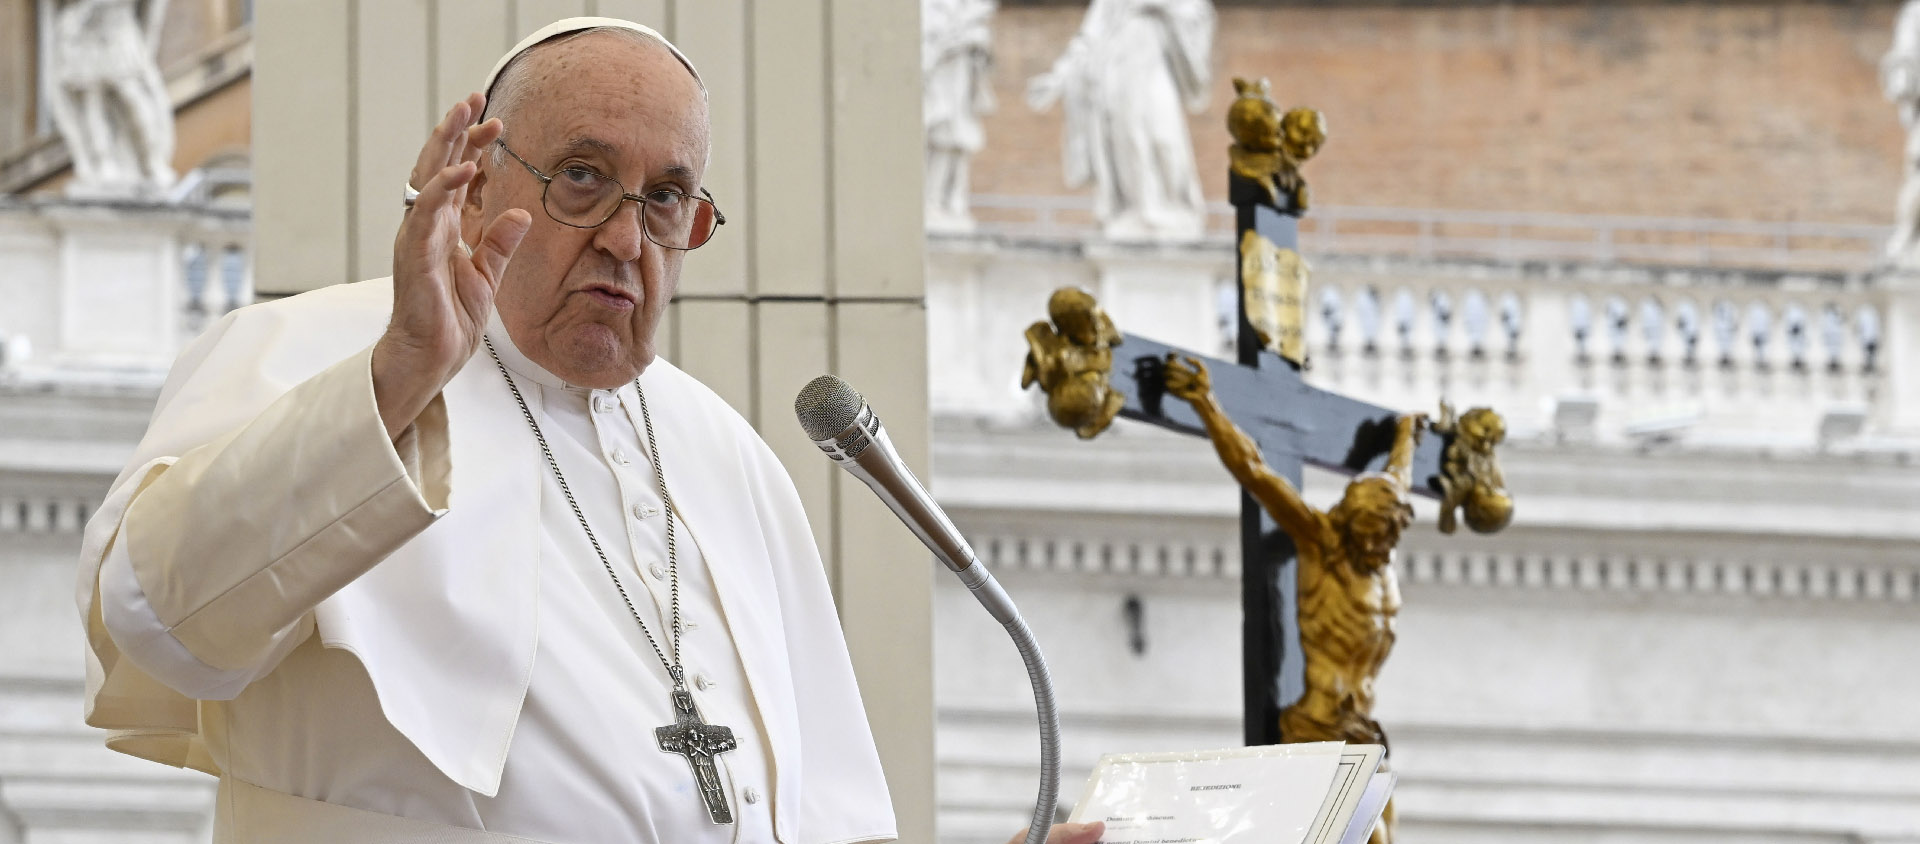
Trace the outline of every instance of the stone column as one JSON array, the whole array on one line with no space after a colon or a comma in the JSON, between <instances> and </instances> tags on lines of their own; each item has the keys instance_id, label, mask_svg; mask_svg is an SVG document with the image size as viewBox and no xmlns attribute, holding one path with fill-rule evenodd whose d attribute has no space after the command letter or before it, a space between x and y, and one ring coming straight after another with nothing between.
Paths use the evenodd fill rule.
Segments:
<instances>
[{"instance_id":1,"label":"stone column","mask_svg":"<svg viewBox=\"0 0 1920 844\"><path fill-rule=\"evenodd\" d=\"M1889 433L1920 433L1920 384L1906 368L1909 363L1920 365L1920 270L1889 271L1878 279L1884 294L1879 355L1875 362L1881 373L1880 425Z\"/></svg>"}]
</instances>

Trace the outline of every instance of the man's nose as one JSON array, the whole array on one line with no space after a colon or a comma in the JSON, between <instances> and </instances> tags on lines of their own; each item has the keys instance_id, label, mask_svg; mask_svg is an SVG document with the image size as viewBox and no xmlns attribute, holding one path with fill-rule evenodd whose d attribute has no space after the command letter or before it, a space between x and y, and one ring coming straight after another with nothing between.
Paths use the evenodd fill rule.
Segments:
<instances>
[{"instance_id":1,"label":"man's nose","mask_svg":"<svg viewBox=\"0 0 1920 844\"><path fill-rule=\"evenodd\" d=\"M594 240L595 246L621 262L637 261L648 244L644 229L643 212L639 202L624 200L611 217L597 228Z\"/></svg>"}]
</instances>

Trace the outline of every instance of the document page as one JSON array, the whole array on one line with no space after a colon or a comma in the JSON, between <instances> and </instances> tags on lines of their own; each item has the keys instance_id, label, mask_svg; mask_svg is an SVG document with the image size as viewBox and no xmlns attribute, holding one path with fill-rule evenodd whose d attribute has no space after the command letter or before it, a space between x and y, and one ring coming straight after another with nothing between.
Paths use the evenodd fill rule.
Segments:
<instances>
[{"instance_id":1,"label":"document page","mask_svg":"<svg viewBox=\"0 0 1920 844\"><path fill-rule=\"evenodd\" d=\"M1390 797L1397 776L1393 772L1382 771L1372 774L1361 800L1345 832L1339 839L1340 844L1366 844Z\"/></svg>"},{"instance_id":2,"label":"document page","mask_svg":"<svg viewBox=\"0 0 1920 844\"><path fill-rule=\"evenodd\" d=\"M1341 758L1343 742L1326 742L1195 752L1107 755L1100 761L1072 818L1075 822L1105 821L1104 844L1301 844L1310 831L1327 795Z\"/></svg>"},{"instance_id":3,"label":"document page","mask_svg":"<svg viewBox=\"0 0 1920 844\"><path fill-rule=\"evenodd\" d=\"M1363 800L1363 795L1370 787L1370 780L1377 772L1385 752L1384 746L1373 744L1347 744L1342 752L1330 785L1327 797L1316 820L1307 844L1339 844L1343 839L1341 835Z\"/></svg>"}]
</instances>

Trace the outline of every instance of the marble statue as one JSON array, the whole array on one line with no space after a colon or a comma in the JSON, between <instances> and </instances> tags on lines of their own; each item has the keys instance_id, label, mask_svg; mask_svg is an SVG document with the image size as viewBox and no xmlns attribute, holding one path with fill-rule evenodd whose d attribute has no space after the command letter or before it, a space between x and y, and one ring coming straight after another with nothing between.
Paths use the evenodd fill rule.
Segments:
<instances>
[{"instance_id":1,"label":"marble statue","mask_svg":"<svg viewBox=\"0 0 1920 844\"><path fill-rule=\"evenodd\" d=\"M155 60L153 48L136 10L136 0L72 0L56 12L50 65L52 78L49 105L51 115L72 156L75 177L69 192L88 195L151 195L170 187L176 177L170 164L174 146L172 105Z\"/></svg>"},{"instance_id":2,"label":"marble statue","mask_svg":"<svg viewBox=\"0 0 1920 844\"><path fill-rule=\"evenodd\" d=\"M968 166L971 156L984 145L980 116L991 111L995 104L990 82L991 48L990 20L996 8L996 0L923 0L923 113L926 138L925 226L932 231L965 232L974 228L969 208Z\"/></svg>"},{"instance_id":3,"label":"marble statue","mask_svg":"<svg viewBox=\"0 0 1920 844\"><path fill-rule=\"evenodd\" d=\"M1898 267L1920 268L1920 0L1906 0L1897 15L1892 46L1881 62L1881 76L1884 94L1897 105L1899 117L1908 134L1902 157L1905 179L1898 196L1894 230L1886 246L1886 257Z\"/></svg>"},{"instance_id":4,"label":"marble statue","mask_svg":"<svg viewBox=\"0 0 1920 844\"><path fill-rule=\"evenodd\" d=\"M1209 0L1093 0L1074 39L1048 72L1031 79L1027 92L1029 106L1042 111L1061 101L1065 117L1064 168L1069 186L1093 185L1095 215L1107 237L1132 240L1198 237L1204 228L1205 210L1185 113L1202 109L1208 96L1215 13Z\"/></svg>"}]
</instances>

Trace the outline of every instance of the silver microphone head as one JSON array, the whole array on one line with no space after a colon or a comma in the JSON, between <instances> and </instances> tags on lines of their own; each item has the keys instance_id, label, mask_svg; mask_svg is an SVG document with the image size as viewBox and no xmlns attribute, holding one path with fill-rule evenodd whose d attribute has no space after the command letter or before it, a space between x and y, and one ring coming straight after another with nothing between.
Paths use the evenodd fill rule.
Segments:
<instances>
[{"instance_id":1,"label":"silver microphone head","mask_svg":"<svg viewBox=\"0 0 1920 844\"><path fill-rule=\"evenodd\" d=\"M796 397L795 413L810 440L835 463L865 483L952 571L976 570L977 560L957 530L897 453L875 413L861 395L838 377L824 375L807 384Z\"/></svg>"},{"instance_id":2,"label":"silver microphone head","mask_svg":"<svg viewBox=\"0 0 1920 844\"><path fill-rule=\"evenodd\" d=\"M810 440L831 439L852 425L865 403L862 395L840 378L829 374L820 376L809 382L796 396L794 408L799 421Z\"/></svg>"},{"instance_id":3,"label":"silver microphone head","mask_svg":"<svg viewBox=\"0 0 1920 844\"><path fill-rule=\"evenodd\" d=\"M807 384L795 399L796 416L810 440L837 462L859 456L881 431L880 422L860 394L844 381L832 375L822 375Z\"/></svg>"}]
</instances>

